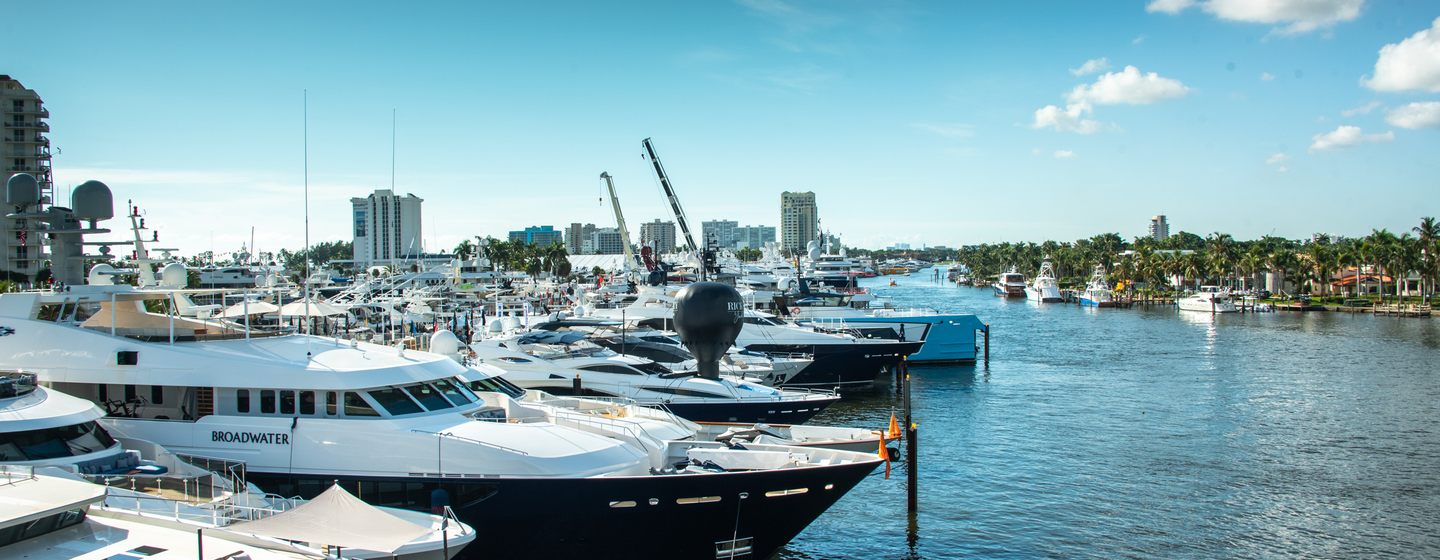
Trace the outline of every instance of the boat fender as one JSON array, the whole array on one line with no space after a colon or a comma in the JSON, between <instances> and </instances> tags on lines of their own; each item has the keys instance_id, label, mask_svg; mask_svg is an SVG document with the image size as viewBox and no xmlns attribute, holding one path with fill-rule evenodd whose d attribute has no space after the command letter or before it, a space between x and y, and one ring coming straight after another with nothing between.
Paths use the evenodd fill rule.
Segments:
<instances>
[{"instance_id":1,"label":"boat fender","mask_svg":"<svg viewBox=\"0 0 1440 560\"><path fill-rule=\"evenodd\" d=\"M793 306L789 308L789 310L792 315L798 315L801 311L800 307L796 306Z\"/></svg>"}]
</instances>

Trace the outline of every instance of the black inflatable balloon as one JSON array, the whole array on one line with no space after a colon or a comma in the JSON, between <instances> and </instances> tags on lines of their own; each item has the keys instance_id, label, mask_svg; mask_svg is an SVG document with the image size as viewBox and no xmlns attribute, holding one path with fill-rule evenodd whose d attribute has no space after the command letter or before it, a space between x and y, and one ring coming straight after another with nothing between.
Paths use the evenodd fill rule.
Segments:
<instances>
[{"instance_id":1,"label":"black inflatable balloon","mask_svg":"<svg viewBox=\"0 0 1440 560\"><path fill-rule=\"evenodd\" d=\"M697 370L700 376L714 379L719 377L719 360L733 344L743 325L743 301L739 293L731 286L713 282L698 282L690 285L679 292L676 299L674 315L675 328L683 343L698 360Z\"/></svg>"}]
</instances>

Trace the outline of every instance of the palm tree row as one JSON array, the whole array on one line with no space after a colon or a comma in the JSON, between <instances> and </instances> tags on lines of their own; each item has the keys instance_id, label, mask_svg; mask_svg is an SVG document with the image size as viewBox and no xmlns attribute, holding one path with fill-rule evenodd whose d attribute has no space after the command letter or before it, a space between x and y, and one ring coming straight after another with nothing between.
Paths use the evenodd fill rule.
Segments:
<instances>
[{"instance_id":1,"label":"palm tree row","mask_svg":"<svg viewBox=\"0 0 1440 560\"><path fill-rule=\"evenodd\" d=\"M527 243L519 240L500 240L487 237L478 246L467 238L456 246L454 252L456 256L463 260L469 259L477 253L487 259L494 270L520 270L532 275L548 272L557 276L568 276L571 272L567 249L563 243L556 242L545 246Z\"/></svg>"},{"instance_id":2,"label":"palm tree row","mask_svg":"<svg viewBox=\"0 0 1440 560\"><path fill-rule=\"evenodd\" d=\"M1292 286L1296 292L1318 295L1359 295L1364 284L1377 284L1376 293L1403 298L1412 294L1408 277L1419 275L1418 294L1427 302L1435 293L1440 270L1440 224L1432 217L1425 217L1411 231L1397 235L1381 228L1362 238L1334 240L1322 235L1305 243L1268 236L1253 241L1237 241L1231 235L1217 232L1205 237L1183 232L1158 241L1144 236L1127 243L1119 234L1107 233L1072 242L1014 243L990 244L961 248L957 260L970 268L975 276L992 276L1011 269L1033 276L1043 260L1050 260L1063 283L1080 284L1093 266L1104 265L1113 277L1129 286L1141 282L1148 290L1171 290L1204 283L1220 284L1242 289L1255 288L1259 274L1272 274L1275 287Z\"/></svg>"}]
</instances>

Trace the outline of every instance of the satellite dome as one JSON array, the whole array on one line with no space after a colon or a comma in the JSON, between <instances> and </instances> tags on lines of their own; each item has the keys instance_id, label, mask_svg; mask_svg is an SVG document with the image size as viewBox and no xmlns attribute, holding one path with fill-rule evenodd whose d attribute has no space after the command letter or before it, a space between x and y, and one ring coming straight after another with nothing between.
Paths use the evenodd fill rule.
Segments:
<instances>
[{"instance_id":1,"label":"satellite dome","mask_svg":"<svg viewBox=\"0 0 1440 560\"><path fill-rule=\"evenodd\" d=\"M675 328L686 348L696 357L698 375L714 379L719 377L718 361L734 343L742 327L744 303L739 293L731 286L715 282L695 282L681 290L675 299L674 310Z\"/></svg>"},{"instance_id":2,"label":"satellite dome","mask_svg":"<svg viewBox=\"0 0 1440 560\"><path fill-rule=\"evenodd\" d=\"M110 188L101 182L93 180L82 183L73 190L71 196L71 207L77 219L96 221L109 219L114 216L113 207L113 198Z\"/></svg>"},{"instance_id":3,"label":"satellite dome","mask_svg":"<svg viewBox=\"0 0 1440 560\"><path fill-rule=\"evenodd\" d=\"M818 249L820 245L817 240L812 240L807 243L807 250L814 250Z\"/></svg>"},{"instance_id":4,"label":"satellite dome","mask_svg":"<svg viewBox=\"0 0 1440 560\"><path fill-rule=\"evenodd\" d=\"M447 329L442 329L435 332L431 335L429 349L431 352L452 357L456 357L459 353L462 346L461 342L457 336L451 331Z\"/></svg>"},{"instance_id":5,"label":"satellite dome","mask_svg":"<svg viewBox=\"0 0 1440 560\"><path fill-rule=\"evenodd\" d=\"M6 186L6 202L14 206L38 204L40 198L40 191L38 181L31 175L27 173L20 173L9 177Z\"/></svg>"},{"instance_id":6,"label":"satellite dome","mask_svg":"<svg viewBox=\"0 0 1440 560\"><path fill-rule=\"evenodd\" d=\"M114 280L113 276L118 272L113 266L105 263L101 263L93 266L88 275L87 282L90 285L114 285Z\"/></svg>"},{"instance_id":7,"label":"satellite dome","mask_svg":"<svg viewBox=\"0 0 1440 560\"><path fill-rule=\"evenodd\" d=\"M176 289L181 289L186 287L188 282L188 276L186 268L182 263L174 262L165 265L161 270L160 279L160 285L165 288Z\"/></svg>"}]
</instances>

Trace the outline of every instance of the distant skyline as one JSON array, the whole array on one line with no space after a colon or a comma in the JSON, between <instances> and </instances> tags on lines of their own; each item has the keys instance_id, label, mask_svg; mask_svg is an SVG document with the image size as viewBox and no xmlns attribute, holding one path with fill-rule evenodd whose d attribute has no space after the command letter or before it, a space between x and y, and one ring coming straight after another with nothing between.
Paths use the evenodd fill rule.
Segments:
<instances>
[{"instance_id":1,"label":"distant skyline","mask_svg":"<svg viewBox=\"0 0 1440 560\"><path fill-rule=\"evenodd\" d=\"M463 238L575 222L614 226L598 174L613 174L627 221L673 220L641 153L640 140L651 136L693 224L716 219L779 226L781 191L815 191L822 227L850 245L869 248L1074 239L1108 231L1130 238L1145 235L1151 215L1168 215L1172 231L1305 238L1316 232L1358 237L1377 227L1403 233L1440 205L1440 2L1246 0L1000 3L743 0L737 2L525 3L292 3L68 2L45 6L50 27L7 35L0 70L39 92L50 110L57 194L89 178L110 184L120 213L133 198L168 245L188 253L237 250L255 228L260 251L302 247L302 92L309 90L310 240L350 240L350 199L391 185L391 109L397 112L395 190L424 198L426 250L450 250Z\"/></svg>"}]
</instances>

